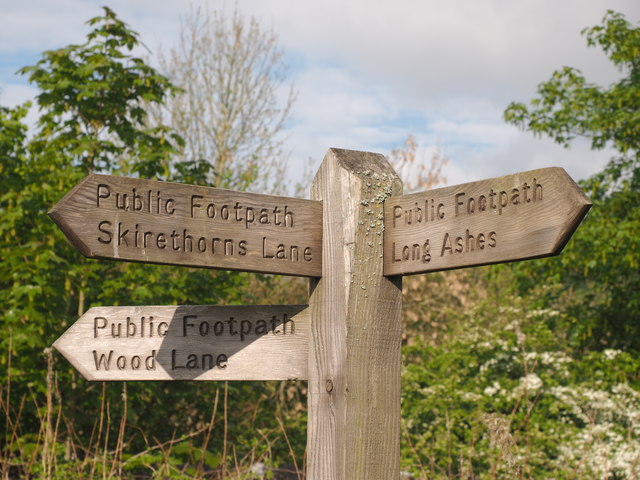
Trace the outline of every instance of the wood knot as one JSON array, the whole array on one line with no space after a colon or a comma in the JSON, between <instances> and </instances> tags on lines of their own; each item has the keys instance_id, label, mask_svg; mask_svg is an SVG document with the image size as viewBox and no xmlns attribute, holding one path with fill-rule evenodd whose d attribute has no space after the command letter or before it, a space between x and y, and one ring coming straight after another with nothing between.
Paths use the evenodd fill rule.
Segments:
<instances>
[{"instance_id":1,"label":"wood knot","mask_svg":"<svg viewBox=\"0 0 640 480\"><path fill-rule=\"evenodd\" d=\"M334 387L333 384L332 380L328 379L329 380L326 380L325 386L327 393L331 393L332 392Z\"/></svg>"}]
</instances>

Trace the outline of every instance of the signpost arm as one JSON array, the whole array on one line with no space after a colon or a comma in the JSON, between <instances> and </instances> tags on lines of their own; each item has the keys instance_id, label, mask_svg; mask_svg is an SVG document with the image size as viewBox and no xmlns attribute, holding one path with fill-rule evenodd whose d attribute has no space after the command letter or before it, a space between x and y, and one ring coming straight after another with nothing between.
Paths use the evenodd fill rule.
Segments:
<instances>
[{"instance_id":1,"label":"signpost arm","mask_svg":"<svg viewBox=\"0 0 640 480\"><path fill-rule=\"evenodd\" d=\"M310 300L311 322L309 353L309 372L307 470L309 480L349 479L354 480L387 480L399 477L400 446L401 344L401 277L383 277L383 202L388 196L402 194L402 183L383 155L335 149L329 149L312 185L312 199L323 201L323 276L319 279L312 279Z\"/></svg>"}]
</instances>

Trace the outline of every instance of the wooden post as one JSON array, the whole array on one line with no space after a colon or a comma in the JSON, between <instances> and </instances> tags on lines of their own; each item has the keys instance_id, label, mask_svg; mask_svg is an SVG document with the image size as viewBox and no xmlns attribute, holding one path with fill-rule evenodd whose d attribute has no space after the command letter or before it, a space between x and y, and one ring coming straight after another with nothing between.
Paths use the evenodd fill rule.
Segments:
<instances>
[{"instance_id":1,"label":"wooden post","mask_svg":"<svg viewBox=\"0 0 640 480\"><path fill-rule=\"evenodd\" d=\"M308 378L307 480L398 480L400 475L401 327L402 275L549 256L560 252L592 204L562 168L547 168L402 196L402 183L383 155L330 148L312 184L312 201L130 178L91 174L73 188L49 213L72 243L88 257L307 276L311 277L309 310L299 306L206 306L94 307L81 317L54 345L90 380L230 380Z\"/></svg>"},{"instance_id":2,"label":"wooden post","mask_svg":"<svg viewBox=\"0 0 640 480\"><path fill-rule=\"evenodd\" d=\"M388 278L383 276L383 204L386 197L402 194L402 183L383 155L330 148L312 184L312 199L323 201L323 277L311 280L311 324L309 354L309 372L307 470L309 480L381 480L398 479L400 470L401 320L401 276Z\"/></svg>"}]
</instances>

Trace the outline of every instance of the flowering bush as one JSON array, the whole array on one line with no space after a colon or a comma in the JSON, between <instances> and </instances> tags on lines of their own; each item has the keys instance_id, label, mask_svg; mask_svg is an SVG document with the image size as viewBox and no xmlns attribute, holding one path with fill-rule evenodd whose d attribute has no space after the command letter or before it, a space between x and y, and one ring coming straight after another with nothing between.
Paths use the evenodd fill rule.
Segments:
<instances>
[{"instance_id":1,"label":"flowering bush","mask_svg":"<svg viewBox=\"0 0 640 480\"><path fill-rule=\"evenodd\" d=\"M421 478L507 479L522 478L567 479L640 479L640 359L631 352L610 349L581 355L566 348L556 326L563 313L553 309L526 310L526 300L514 296L505 308L488 300L470 312L463 329L450 341L437 345L417 341L405 348L403 403L404 442L403 447L404 468Z\"/></svg>"}]
</instances>

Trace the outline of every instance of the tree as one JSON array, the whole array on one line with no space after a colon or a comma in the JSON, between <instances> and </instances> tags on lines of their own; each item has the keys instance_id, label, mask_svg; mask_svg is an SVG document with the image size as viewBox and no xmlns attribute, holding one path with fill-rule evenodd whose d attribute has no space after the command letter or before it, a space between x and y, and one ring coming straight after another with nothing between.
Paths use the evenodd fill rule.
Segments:
<instances>
[{"instance_id":1,"label":"tree","mask_svg":"<svg viewBox=\"0 0 640 480\"><path fill-rule=\"evenodd\" d=\"M640 151L640 99L637 94L640 84L640 28L634 28L620 13L609 11L605 16L601 25L583 30L589 46L600 46L612 62L624 76L607 89L588 82L580 71L571 67L566 67L553 73L551 79L538 87L538 97L531 101L531 110L521 103L511 103L505 112L506 121L539 135L546 134L563 146L568 146L576 136L591 138L592 149L601 149L610 143L627 159L637 158Z\"/></svg>"},{"instance_id":2,"label":"tree","mask_svg":"<svg viewBox=\"0 0 640 480\"><path fill-rule=\"evenodd\" d=\"M464 309L462 324L441 345L430 341L418 341L404 348L402 418L404 429L403 466L421 479L579 479L612 478L629 480L637 479L640 472L640 439L633 418L640 413L640 358L637 354L610 349L574 355L553 325L567 313L551 308L532 308L532 298L508 292L509 272L504 270L503 284L495 283L487 290L485 298Z\"/></svg>"},{"instance_id":3,"label":"tree","mask_svg":"<svg viewBox=\"0 0 640 480\"><path fill-rule=\"evenodd\" d=\"M94 262L86 261L68 246L56 228L46 217L46 212L61 196L90 171L134 171L151 176L162 173L173 150L168 139L179 140L162 127L151 129L144 127L145 112L140 108L142 101L161 102L172 87L169 82L139 59L126 54L137 45L136 35L106 7L104 16L93 18L89 23L95 27L84 44L46 52L36 65L21 69L41 90L36 102L42 112L33 138L28 138L22 122L27 106L11 110L3 108L0 141L2 152L2 174L0 178L0 209L3 213L0 223L0 248L3 260L0 267L0 282L5 313L1 328L5 330L14 327L21 332L21 339L14 338L13 350L23 347L22 341L31 346L50 345L50 327L59 319L83 310L83 299L89 291L90 277L108 269ZM8 335L1 340L6 347ZM27 327L20 326L28 319ZM34 334L26 333L34 328Z\"/></svg>"},{"instance_id":4,"label":"tree","mask_svg":"<svg viewBox=\"0 0 640 480\"><path fill-rule=\"evenodd\" d=\"M84 381L66 361L58 362L49 345L90 306L103 305L266 303L260 295L268 290L255 278L250 290L246 274L145 264L99 261L84 258L66 242L61 232L47 217L46 212L89 171L176 180L201 179L202 167L199 163L176 164L171 160L183 143L179 135L163 124L148 125L148 109L163 103L177 88L164 76L131 53L139 44L138 36L107 7L103 15L89 20L92 29L84 43L46 52L37 64L22 70L42 91L36 100L41 113L36 130L29 136L24 121L29 105L11 109L0 107L0 346L0 412L5 415L0 444L0 477L79 478L132 478L152 470L158 475L203 478L204 471L229 462L222 452L271 463L290 456L279 420L300 404L286 382L240 382L222 386L218 384L149 382L91 384ZM304 437L304 422L298 417L287 438Z\"/></svg>"},{"instance_id":5,"label":"tree","mask_svg":"<svg viewBox=\"0 0 640 480\"><path fill-rule=\"evenodd\" d=\"M588 82L579 70L567 67L555 72L549 80L538 87L538 94L528 107L521 103L512 103L505 111L505 120L537 135L547 135L563 146L568 146L577 137L589 137L593 150L611 146L618 152L604 170L581 184L590 195L594 206L568 247L558 260L549 260L513 267L519 273L520 286L529 289L533 287L531 279L545 277L566 287L555 300L564 302L566 309L572 313L568 333L573 345L585 348L606 348L611 347L640 349L640 237L637 232L640 221L640 27L631 25L622 14L608 11L600 25L583 30L589 45L600 47L622 74L621 78L607 88Z\"/></svg>"},{"instance_id":6,"label":"tree","mask_svg":"<svg viewBox=\"0 0 640 480\"><path fill-rule=\"evenodd\" d=\"M243 189L260 179L265 184L278 180L273 176L283 171L286 160L283 150L281 132L288 118L294 99L293 89L285 86L285 67L275 34L262 28L254 18L246 21L236 9L230 18L222 12L198 9L190 12L183 21L179 45L171 51L169 57L160 56L160 63L174 83L184 90L168 102L166 108L155 112L155 119L168 123L186 140L177 162L202 165L200 171L211 186Z\"/></svg>"},{"instance_id":7,"label":"tree","mask_svg":"<svg viewBox=\"0 0 640 480\"><path fill-rule=\"evenodd\" d=\"M107 7L104 14L88 21L93 28L85 43L45 52L38 64L21 70L41 89L36 101L42 114L31 137L23 120L29 107L0 108L0 300L2 304L0 327L0 368L1 390L0 410L5 416L0 453L0 469L3 477L17 475L51 478L56 464L60 477L68 478L67 460L75 460L79 477L92 477L95 468L110 470L112 465L81 460L97 456L100 442L120 469L123 450L122 435L129 422L156 439L172 438L177 424L186 429L195 428L189 422L209 422L213 390L192 385L175 390L162 383L114 384L100 388L86 384L66 362L56 365L49 345L91 305L205 303L239 302L243 276L235 273L180 269L154 265L114 263L86 259L67 243L58 228L48 219L46 212L89 171L172 179L171 158L182 139L165 126L147 127L145 106L160 103L175 90L170 81L131 53L138 44L138 36ZM272 400L268 388L243 385L229 388L229 398ZM147 446L142 435L133 434L129 446ZM155 404L169 398L166 404L177 408L169 414ZM101 420L118 412L126 412L120 422ZM215 446L224 440L218 437L209 444ZM216 278L220 286L212 288Z\"/></svg>"},{"instance_id":8,"label":"tree","mask_svg":"<svg viewBox=\"0 0 640 480\"><path fill-rule=\"evenodd\" d=\"M171 143L181 144L182 140L162 125L152 128L144 127L147 115L142 103L159 104L177 90L170 82L142 60L129 54L139 43L136 33L130 30L126 24L118 19L113 11L105 7L105 16L91 19L87 24L97 27L88 34L86 43L46 52L36 65L21 69L19 73L28 75L29 81L36 84L42 92L37 96L38 106L44 111L38 122L40 139L57 150L61 157L72 158L74 165L85 171L107 171L117 167L126 174L130 170L148 177L159 175L168 176L168 157L174 153Z\"/></svg>"},{"instance_id":9,"label":"tree","mask_svg":"<svg viewBox=\"0 0 640 480\"><path fill-rule=\"evenodd\" d=\"M640 170L638 150L640 120L640 28L632 26L620 14L608 12L601 25L584 30L589 45L601 47L622 73L623 78L606 88L588 82L578 70L565 67L539 86L537 95L530 104L512 103L505 112L505 120L537 135L547 135L566 147L577 137L589 137L595 150L611 145L618 152L604 170L582 183L595 205L560 257L473 269L480 281L471 283L478 298L466 296L470 303L458 310L450 300L447 321L452 327L439 343L426 336L404 349L407 366L404 372L403 417L406 427L404 462L423 478L625 478L638 478L638 454L638 436L632 426L638 403L640 332L640 236Z\"/></svg>"},{"instance_id":10,"label":"tree","mask_svg":"<svg viewBox=\"0 0 640 480\"><path fill-rule=\"evenodd\" d=\"M434 151L427 165L422 155L419 154L418 149L419 145L413 135L409 135L402 147L392 149L389 156L390 162L398 174L403 180L403 186L405 193L417 191L424 189L432 189L440 184L444 184L446 180L442 173L442 168L448 164L448 158L445 152L439 147Z\"/></svg>"},{"instance_id":11,"label":"tree","mask_svg":"<svg viewBox=\"0 0 640 480\"><path fill-rule=\"evenodd\" d=\"M605 478L636 479L638 475L640 440L632 418L638 413L640 377L640 267L638 226L640 222L640 167L639 163L640 119L640 28L632 26L620 14L608 12L601 25L584 30L590 45L601 47L622 73L622 78L607 88L589 83L577 69L563 68L538 87L538 94L530 104L512 103L505 112L505 120L537 135L547 135L566 147L577 137L589 137L595 150L611 145L618 152L603 171L581 183L595 205L562 254L555 258L473 269L481 280L470 284L478 298L466 297L471 301L460 310L449 300L447 324L454 324L440 342L426 336L406 346L402 410L406 439L403 449L404 465L424 478Z\"/></svg>"}]
</instances>

